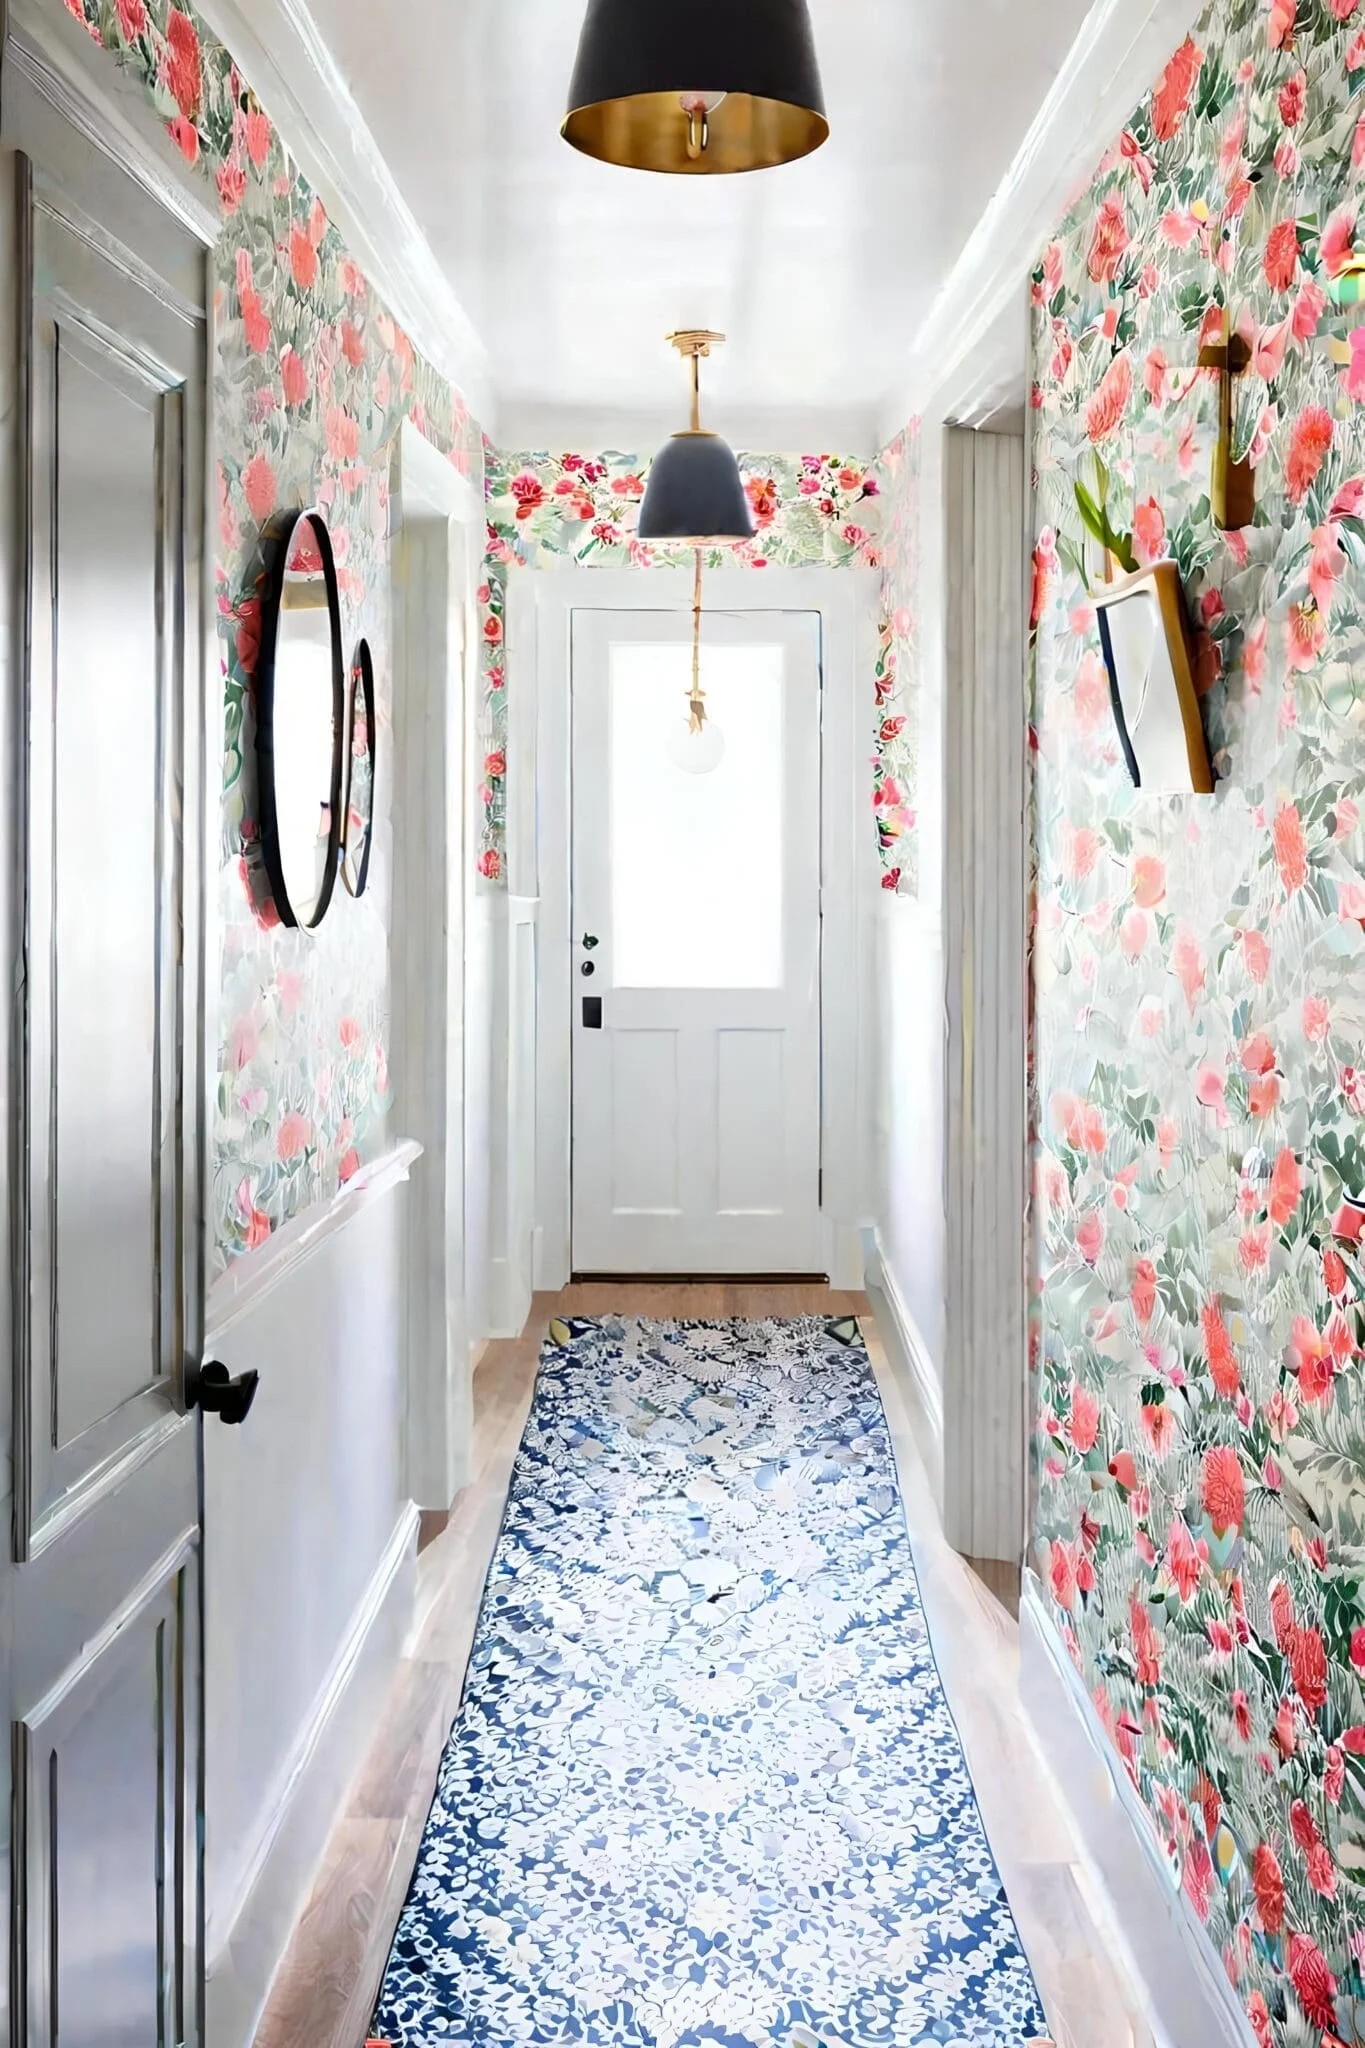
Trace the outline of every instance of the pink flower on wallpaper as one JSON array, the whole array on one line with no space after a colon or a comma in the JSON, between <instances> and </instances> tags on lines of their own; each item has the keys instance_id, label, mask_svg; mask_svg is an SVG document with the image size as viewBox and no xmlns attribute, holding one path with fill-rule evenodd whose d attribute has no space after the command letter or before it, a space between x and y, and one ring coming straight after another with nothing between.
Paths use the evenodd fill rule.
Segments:
<instances>
[{"instance_id":1,"label":"pink flower on wallpaper","mask_svg":"<svg viewBox=\"0 0 1365 2048\"><path fill-rule=\"evenodd\" d=\"M1090 276L1096 282L1112 281L1116 276L1120 259L1131 239L1121 194L1112 191L1101 201L1094 220L1087 265Z\"/></svg>"},{"instance_id":2,"label":"pink flower on wallpaper","mask_svg":"<svg viewBox=\"0 0 1365 2048\"><path fill-rule=\"evenodd\" d=\"M1184 1521L1175 1516L1168 1529L1166 1560L1168 1570L1182 1602L1189 1601L1198 1585L1207 1557L1207 1547L1201 1543L1197 1545Z\"/></svg>"},{"instance_id":3,"label":"pink flower on wallpaper","mask_svg":"<svg viewBox=\"0 0 1365 2048\"><path fill-rule=\"evenodd\" d=\"M1241 1461L1235 1449L1228 1445L1219 1445L1205 1452L1201 1481L1201 1496L1204 1508L1216 1534L1240 1530L1245 1513L1245 1481Z\"/></svg>"},{"instance_id":4,"label":"pink flower on wallpaper","mask_svg":"<svg viewBox=\"0 0 1365 2048\"><path fill-rule=\"evenodd\" d=\"M281 376L286 406L297 407L306 403L309 395L309 381L307 369L302 359L292 346L286 346L281 355Z\"/></svg>"},{"instance_id":5,"label":"pink flower on wallpaper","mask_svg":"<svg viewBox=\"0 0 1365 2048\"><path fill-rule=\"evenodd\" d=\"M1133 374L1131 356L1125 351L1110 364L1085 410L1086 429L1091 441L1098 443L1109 437L1115 430L1123 417L1132 392Z\"/></svg>"},{"instance_id":6,"label":"pink flower on wallpaper","mask_svg":"<svg viewBox=\"0 0 1365 2048\"><path fill-rule=\"evenodd\" d=\"M1277 811L1272 828L1273 851L1283 886L1290 895L1302 888L1307 879L1307 850L1300 816L1296 806L1286 803Z\"/></svg>"},{"instance_id":7,"label":"pink flower on wallpaper","mask_svg":"<svg viewBox=\"0 0 1365 2048\"><path fill-rule=\"evenodd\" d=\"M1278 96L1278 106L1281 118L1286 127L1295 127L1302 121L1306 105L1307 91L1307 79L1304 71L1300 68L1283 85Z\"/></svg>"},{"instance_id":8,"label":"pink flower on wallpaper","mask_svg":"<svg viewBox=\"0 0 1365 2048\"><path fill-rule=\"evenodd\" d=\"M1271 0L1267 23L1267 38L1269 46L1272 50L1283 48L1292 35L1297 17L1297 0Z\"/></svg>"},{"instance_id":9,"label":"pink flower on wallpaper","mask_svg":"<svg viewBox=\"0 0 1365 2048\"><path fill-rule=\"evenodd\" d=\"M261 299L254 290L241 294L241 313L248 347L255 353L264 353L270 348L272 337L272 324Z\"/></svg>"},{"instance_id":10,"label":"pink flower on wallpaper","mask_svg":"<svg viewBox=\"0 0 1365 2048\"><path fill-rule=\"evenodd\" d=\"M1332 416L1325 406L1306 406L1289 431L1289 454L1285 463L1285 487L1293 504L1302 504L1317 477L1332 443Z\"/></svg>"},{"instance_id":11,"label":"pink flower on wallpaper","mask_svg":"<svg viewBox=\"0 0 1365 2048\"><path fill-rule=\"evenodd\" d=\"M1322 314L1327 304L1327 293L1314 279L1304 279L1300 284L1291 313L1291 330L1294 338L1301 341L1308 340L1316 331Z\"/></svg>"},{"instance_id":12,"label":"pink flower on wallpaper","mask_svg":"<svg viewBox=\"0 0 1365 2048\"><path fill-rule=\"evenodd\" d=\"M1099 1400L1094 1393L1077 1382L1073 1387L1070 1409L1069 1432L1073 1446L1078 1453L1085 1455L1094 1447L1098 1434L1100 1411Z\"/></svg>"},{"instance_id":13,"label":"pink flower on wallpaper","mask_svg":"<svg viewBox=\"0 0 1365 2048\"><path fill-rule=\"evenodd\" d=\"M1166 67L1151 97L1151 118L1153 131L1159 141L1166 142L1175 136L1183 120L1203 62L1203 54L1188 36Z\"/></svg>"},{"instance_id":14,"label":"pink flower on wallpaper","mask_svg":"<svg viewBox=\"0 0 1365 2048\"><path fill-rule=\"evenodd\" d=\"M1279 1153L1272 1169L1267 1205L1270 1221L1281 1228L1291 1219L1297 1209L1302 1191L1302 1178L1296 1154L1291 1148L1285 1147Z\"/></svg>"},{"instance_id":15,"label":"pink flower on wallpaper","mask_svg":"<svg viewBox=\"0 0 1365 2048\"><path fill-rule=\"evenodd\" d=\"M317 252L311 239L304 227L294 223L290 231L289 246L290 270L294 283L301 290L309 290L316 284L318 273L318 261Z\"/></svg>"},{"instance_id":16,"label":"pink flower on wallpaper","mask_svg":"<svg viewBox=\"0 0 1365 2048\"><path fill-rule=\"evenodd\" d=\"M1111 709L1110 688L1107 674L1101 656L1088 649L1078 667L1073 699L1076 721L1082 731L1091 732L1109 718Z\"/></svg>"},{"instance_id":17,"label":"pink flower on wallpaper","mask_svg":"<svg viewBox=\"0 0 1365 2048\"><path fill-rule=\"evenodd\" d=\"M336 462L354 462L358 456L360 445L360 429L358 420L342 406L334 405L327 408L325 425L328 453Z\"/></svg>"},{"instance_id":18,"label":"pink flower on wallpaper","mask_svg":"<svg viewBox=\"0 0 1365 2048\"><path fill-rule=\"evenodd\" d=\"M1135 506L1133 516L1133 534L1134 550L1141 565L1148 566L1162 558L1166 549L1166 524L1163 510L1154 497L1149 497Z\"/></svg>"},{"instance_id":19,"label":"pink flower on wallpaper","mask_svg":"<svg viewBox=\"0 0 1365 2048\"><path fill-rule=\"evenodd\" d=\"M1323 230L1320 243L1320 256L1329 277L1337 277L1354 258L1354 239L1358 210L1356 202L1348 200L1333 210Z\"/></svg>"},{"instance_id":20,"label":"pink flower on wallpaper","mask_svg":"<svg viewBox=\"0 0 1365 2048\"><path fill-rule=\"evenodd\" d=\"M1164 862L1156 855L1142 854L1135 857L1132 867L1134 901L1143 908L1154 908L1162 902L1166 893L1166 872Z\"/></svg>"},{"instance_id":21,"label":"pink flower on wallpaper","mask_svg":"<svg viewBox=\"0 0 1365 2048\"><path fill-rule=\"evenodd\" d=\"M1104 1221L1099 1212L1091 1210L1082 1218L1076 1229L1076 1244L1082 1258L1089 1265L1094 1266L1102 1253L1106 1237Z\"/></svg>"},{"instance_id":22,"label":"pink flower on wallpaper","mask_svg":"<svg viewBox=\"0 0 1365 2048\"><path fill-rule=\"evenodd\" d=\"M1315 529L1312 536L1312 549L1308 572L1308 581L1314 604L1325 622L1330 614L1336 593L1336 585L1347 563L1335 525L1327 523Z\"/></svg>"},{"instance_id":23,"label":"pink flower on wallpaper","mask_svg":"<svg viewBox=\"0 0 1365 2048\"><path fill-rule=\"evenodd\" d=\"M1358 328L1352 330L1348 337L1349 359L1344 369L1342 381L1347 394L1355 403L1365 401L1365 328Z\"/></svg>"},{"instance_id":24,"label":"pink flower on wallpaper","mask_svg":"<svg viewBox=\"0 0 1365 2048\"><path fill-rule=\"evenodd\" d=\"M126 41L134 42L146 32L148 19L144 0L116 0L116 12L121 33Z\"/></svg>"},{"instance_id":25,"label":"pink flower on wallpaper","mask_svg":"<svg viewBox=\"0 0 1365 2048\"><path fill-rule=\"evenodd\" d=\"M244 140L248 155L255 169L259 172L263 170L269 155L272 133L269 119L261 109L253 104L246 113L244 125Z\"/></svg>"},{"instance_id":26,"label":"pink flower on wallpaper","mask_svg":"<svg viewBox=\"0 0 1365 2048\"><path fill-rule=\"evenodd\" d=\"M200 139L197 127L190 118L182 114L175 117L167 123L168 132L187 162L192 166L198 163L200 151Z\"/></svg>"},{"instance_id":27,"label":"pink flower on wallpaper","mask_svg":"<svg viewBox=\"0 0 1365 2048\"><path fill-rule=\"evenodd\" d=\"M1153 404L1159 406L1166 402L1169 376L1168 360L1165 351L1159 347L1153 347L1146 356L1143 373L1144 387Z\"/></svg>"},{"instance_id":28,"label":"pink flower on wallpaper","mask_svg":"<svg viewBox=\"0 0 1365 2048\"><path fill-rule=\"evenodd\" d=\"M1327 631L1326 621L1312 603L1291 605L1286 623L1286 656L1290 670L1303 671L1311 668L1321 655L1326 643Z\"/></svg>"},{"instance_id":29,"label":"pink flower on wallpaper","mask_svg":"<svg viewBox=\"0 0 1365 2048\"><path fill-rule=\"evenodd\" d=\"M1196 1004L1203 993L1205 982L1205 964L1202 950L1189 923L1182 923L1177 927L1171 958L1172 968L1180 982L1190 1011L1194 1011Z\"/></svg>"},{"instance_id":30,"label":"pink flower on wallpaper","mask_svg":"<svg viewBox=\"0 0 1365 2048\"><path fill-rule=\"evenodd\" d=\"M194 121L198 116L202 92L202 64L199 37L193 22L186 14L173 7L168 12L166 30L168 56L167 79L182 116L188 121Z\"/></svg>"},{"instance_id":31,"label":"pink flower on wallpaper","mask_svg":"<svg viewBox=\"0 0 1365 2048\"><path fill-rule=\"evenodd\" d=\"M311 1141L312 1127L308 1119L300 1112L292 1111L285 1114L280 1123L276 1135L276 1152L282 1162L289 1163L301 1154Z\"/></svg>"},{"instance_id":32,"label":"pink flower on wallpaper","mask_svg":"<svg viewBox=\"0 0 1365 2048\"><path fill-rule=\"evenodd\" d=\"M273 513L277 500L277 483L274 470L268 458L262 453L256 453L248 462L242 471L241 482L249 510L258 525L263 525Z\"/></svg>"},{"instance_id":33,"label":"pink flower on wallpaper","mask_svg":"<svg viewBox=\"0 0 1365 2048\"><path fill-rule=\"evenodd\" d=\"M1278 222L1270 229L1262 260L1263 273L1273 290L1286 291L1290 289L1297 273L1299 253L1296 221L1292 217Z\"/></svg>"}]
</instances>

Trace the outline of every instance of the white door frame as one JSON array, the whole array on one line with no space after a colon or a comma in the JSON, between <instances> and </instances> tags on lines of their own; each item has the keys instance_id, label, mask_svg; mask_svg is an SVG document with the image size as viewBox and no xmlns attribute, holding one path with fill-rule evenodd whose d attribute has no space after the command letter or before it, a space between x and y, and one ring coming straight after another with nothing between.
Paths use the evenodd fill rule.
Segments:
<instances>
[{"instance_id":1,"label":"white door frame","mask_svg":"<svg viewBox=\"0 0 1365 2048\"><path fill-rule=\"evenodd\" d=\"M824 1234L828 1272L836 1287L860 1287L863 1273L862 1227L868 1219L868 1031L872 1006L864 998L871 958L871 915L875 900L875 852L865 759L873 728L873 682L880 576L872 570L811 568L709 571L703 591L706 608L731 612L806 611L820 614L823 653L821 819L823 943L821 970L823 1025L821 1126ZM514 889L538 897L534 1231L532 1269L537 1289L559 1289L571 1276L571 1068L573 973L570 864L571 617L578 609L689 611L692 597L691 570L578 568L556 573L511 571L508 599L508 669L514 680L509 707L508 834Z\"/></svg>"},{"instance_id":2,"label":"white door frame","mask_svg":"<svg viewBox=\"0 0 1365 2048\"><path fill-rule=\"evenodd\" d=\"M474 694L472 604L482 561L483 504L473 484L406 420L395 445L391 473L393 706L391 763L377 755L377 776L391 776L389 804L376 803L376 816L390 819L393 833L391 944L396 1128L422 1145L410 1209L405 1330L408 1488L420 1508L446 1511L468 1476L471 1382L465 1263L465 941L473 873L468 765Z\"/></svg>"}]
</instances>

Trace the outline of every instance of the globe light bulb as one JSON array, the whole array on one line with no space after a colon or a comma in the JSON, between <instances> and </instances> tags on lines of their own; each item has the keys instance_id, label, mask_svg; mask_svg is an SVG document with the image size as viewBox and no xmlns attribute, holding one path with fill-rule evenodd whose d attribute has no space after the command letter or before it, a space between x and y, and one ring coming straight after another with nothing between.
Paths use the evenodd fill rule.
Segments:
<instances>
[{"instance_id":1,"label":"globe light bulb","mask_svg":"<svg viewBox=\"0 0 1365 2048\"><path fill-rule=\"evenodd\" d=\"M667 746L668 755L673 764L689 774L702 775L713 772L724 758L725 744L723 732L713 721L707 720L698 731L689 717L681 720L670 731Z\"/></svg>"}]
</instances>

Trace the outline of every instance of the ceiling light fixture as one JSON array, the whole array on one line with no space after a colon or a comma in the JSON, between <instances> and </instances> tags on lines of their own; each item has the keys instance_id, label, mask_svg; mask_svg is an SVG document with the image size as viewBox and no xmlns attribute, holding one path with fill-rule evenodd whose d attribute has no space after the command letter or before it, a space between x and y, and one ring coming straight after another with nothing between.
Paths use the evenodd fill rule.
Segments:
<instances>
[{"instance_id":1,"label":"ceiling light fixture","mask_svg":"<svg viewBox=\"0 0 1365 2048\"><path fill-rule=\"evenodd\" d=\"M667 336L669 342L691 365L692 404L690 425L673 436L653 459L639 517L637 534L643 542L711 546L731 545L754 538L756 528L734 451L723 438L700 425L700 360L724 343L725 336L708 330L683 330Z\"/></svg>"},{"instance_id":2,"label":"ceiling light fixture","mask_svg":"<svg viewBox=\"0 0 1365 2048\"><path fill-rule=\"evenodd\" d=\"M777 166L808 155L823 144L829 132L807 0L621 0L589 0L561 134L579 151L615 165L671 174L729 174Z\"/></svg>"}]
</instances>

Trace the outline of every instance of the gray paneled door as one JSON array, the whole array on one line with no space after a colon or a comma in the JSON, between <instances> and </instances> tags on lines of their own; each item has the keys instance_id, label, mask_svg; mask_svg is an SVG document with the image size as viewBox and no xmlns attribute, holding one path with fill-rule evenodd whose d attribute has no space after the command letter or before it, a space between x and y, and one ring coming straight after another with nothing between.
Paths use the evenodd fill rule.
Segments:
<instances>
[{"instance_id":1,"label":"gray paneled door","mask_svg":"<svg viewBox=\"0 0 1365 2048\"><path fill-rule=\"evenodd\" d=\"M3 1579L13 1825L9 2040L36 2048L151 2048L201 2037L201 1554L198 1425L183 1396L202 1325L202 902L204 621L199 570L203 535L207 265L205 245L141 178L121 169L65 68L11 27L0 72L0 412L5 634L3 770L8 1302L12 1352L10 1555Z\"/></svg>"}]
</instances>

